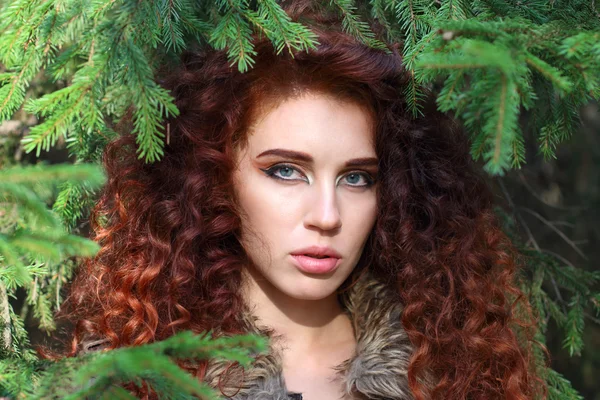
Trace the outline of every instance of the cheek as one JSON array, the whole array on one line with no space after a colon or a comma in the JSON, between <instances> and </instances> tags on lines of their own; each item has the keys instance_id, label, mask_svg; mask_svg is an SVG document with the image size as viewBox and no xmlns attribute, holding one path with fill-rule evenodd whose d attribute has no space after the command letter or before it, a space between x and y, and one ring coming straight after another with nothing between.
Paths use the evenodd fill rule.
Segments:
<instances>
[{"instance_id":1,"label":"cheek","mask_svg":"<svg viewBox=\"0 0 600 400\"><path fill-rule=\"evenodd\" d=\"M359 201L353 201L349 210L348 215L350 219L347 224L351 231L349 233L355 241L356 244L366 240L374 225L377 218L378 206L376 196L366 196Z\"/></svg>"},{"instance_id":2,"label":"cheek","mask_svg":"<svg viewBox=\"0 0 600 400\"><path fill-rule=\"evenodd\" d=\"M280 239L289 233L284 232L287 228L291 228L294 212L298 205L290 204L290 198L275 191L269 186L269 182L261 179L246 180L244 184L237 184L237 199L242 211L242 232L252 232L259 235L270 244L274 244L274 240ZM247 240L254 240L252 237Z\"/></svg>"},{"instance_id":3,"label":"cheek","mask_svg":"<svg viewBox=\"0 0 600 400\"><path fill-rule=\"evenodd\" d=\"M373 222L377 215L378 205L377 198L374 192L367 194L363 194L360 196L355 196L347 200L347 206L348 216L350 217L355 221L360 221L364 224L367 222Z\"/></svg>"}]
</instances>

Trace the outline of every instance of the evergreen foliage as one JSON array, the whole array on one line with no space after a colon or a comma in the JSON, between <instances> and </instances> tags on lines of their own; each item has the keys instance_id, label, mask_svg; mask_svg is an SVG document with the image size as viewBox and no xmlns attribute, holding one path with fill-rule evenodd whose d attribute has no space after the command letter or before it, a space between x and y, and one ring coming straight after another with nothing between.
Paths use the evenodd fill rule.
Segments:
<instances>
[{"instance_id":1,"label":"evergreen foliage","mask_svg":"<svg viewBox=\"0 0 600 400\"><path fill-rule=\"evenodd\" d=\"M249 39L254 30L271 40L278 54L285 49L306 51L316 46L316 36L304 25L292 22L276 0L158 1L109 0L4 0L0 8L0 123L22 108L42 120L22 141L27 152L48 151L64 138L77 163L98 163L103 148L116 134L116 126L131 114L140 158L152 163L162 157L165 134L160 121L178 113L172 98L155 80L155 72L162 63L174 62L183 49L195 45L226 49L232 66L243 72L253 67L254 46ZM600 98L600 17L593 1L513 0L331 0L318 3L343 17L343 29L367 45L387 51L384 42L401 42L404 61L413 78L405 93L413 115L419 115L423 86L436 92L439 110L455 113L472 137L472 157L482 160L491 176L525 164L525 138L533 137L545 159L554 158L557 145L569 139L578 127L580 106ZM190 355L219 356L246 363L252 348L259 352L262 347L254 338L240 337L222 341L182 333L165 341L133 349L121 349L51 364L39 360L31 349L23 321L31 313L42 329L50 332L54 328L53 313L60 306L63 286L70 279L76 264L74 256L90 256L97 250L92 242L68 233L88 211L103 177L96 167L84 165L15 167L0 172L0 396L19 398L131 398L118 384L146 380L166 398L212 398L213 394L170 361ZM550 319L564 331L564 345L573 356L582 352L581 336L588 308L600 314L600 295L591 289L600 279L600 274L583 271L541 251L521 243L521 252L530 260L520 282L542 320L538 340L542 342ZM545 372L551 399L581 399L567 380L549 368ZM27 91L33 80L41 78L53 82L58 89L37 97ZM571 294L568 307L563 307L541 284L548 281ZM17 315L9 301L19 289L27 292L26 303ZM505 227L517 244L521 242L508 215ZM368 22L375 20L385 30L378 36L370 29ZM56 381L64 382L64 392L57 392ZM526 112L530 117L525 124L519 117Z\"/></svg>"},{"instance_id":2,"label":"evergreen foliage","mask_svg":"<svg viewBox=\"0 0 600 400\"><path fill-rule=\"evenodd\" d=\"M176 361L193 359L197 360L211 358L231 360L245 366L252 361L256 353L264 351L267 344L265 339L251 335L239 335L235 337L212 338L210 332L200 335L195 335L186 330L163 341L135 347L122 348L103 353L93 352L78 357L64 359L58 362L38 362L37 368L42 372L31 369L30 365L0 362L0 372L6 376L12 373L15 378L22 379L22 375L29 374L29 379L20 382L21 386L14 385L7 388L7 393L15 395L23 394L32 399L90 399L94 398L109 399L135 399L121 384L132 383L139 386L146 382L152 386L161 399L192 399L196 398L219 399L214 390L181 370ZM24 368L26 372L17 373L18 368ZM61 382L58 386L57 379Z\"/></svg>"},{"instance_id":3,"label":"evergreen foliage","mask_svg":"<svg viewBox=\"0 0 600 400\"><path fill-rule=\"evenodd\" d=\"M37 166L16 167L0 170L0 332L0 354L4 357L0 363L1 389L8 382L9 387L17 382L28 382L19 372L27 373L32 366L22 367L16 370L10 368L7 360L36 363L36 357L29 345L29 339L24 324L28 312L32 313L42 330L49 332L55 329L53 313L61 303L61 288L71 277L75 264L68 257L79 256L91 256L96 253L98 245L88 239L69 233L56 213L48 208L47 203L53 196L53 188L65 181L77 182L91 189L99 187L105 181L101 170L97 165ZM15 298L18 289L27 291L26 300L20 314L16 314L9 301L9 297Z\"/></svg>"}]
</instances>

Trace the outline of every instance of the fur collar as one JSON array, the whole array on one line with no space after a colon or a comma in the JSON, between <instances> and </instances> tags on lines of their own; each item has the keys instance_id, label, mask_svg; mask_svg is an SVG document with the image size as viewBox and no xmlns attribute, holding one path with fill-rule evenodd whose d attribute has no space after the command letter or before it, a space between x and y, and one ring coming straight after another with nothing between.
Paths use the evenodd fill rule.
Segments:
<instances>
[{"instance_id":1,"label":"fur collar","mask_svg":"<svg viewBox=\"0 0 600 400\"><path fill-rule=\"evenodd\" d=\"M336 374L342 381L346 397L354 399L376 399L399 400L413 399L407 380L407 367L413 348L400 322L402 307L397 295L385 284L377 280L366 270L353 287L340 296L345 311L351 319L357 341L357 348L354 356L335 367ZM250 367L243 371L237 370L225 371L228 362L213 362L207 368L205 380L210 386L217 388L219 384L224 394L235 400L282 400L301 399L301 394L288 392L283 377L281 359L271 346L268 353L259 355ZM247 326L248 333L265 334L266 331L258 327L253 315L243 314L243 320ZM231 377L226 379L222 376Z\"/></svg>"}]
</instances>

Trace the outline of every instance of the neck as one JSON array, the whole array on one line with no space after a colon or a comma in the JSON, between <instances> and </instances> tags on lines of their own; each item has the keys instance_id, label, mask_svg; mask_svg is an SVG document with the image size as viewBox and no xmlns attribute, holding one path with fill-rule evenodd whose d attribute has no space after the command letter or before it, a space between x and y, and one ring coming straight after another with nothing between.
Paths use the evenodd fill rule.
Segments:
<instances>
[{"instance_id":1,"label":"neck","mask_svg":"<svg viewBox=\"0 0 600 400\"><path fill-rule=\"evenodd\" d=\"M298 351L308 351L327 347L349 339L349 335L353 336L351 323L338 301L336 292L325 298L314 300L299 299L290 297L274 286L251 266L244 270L244 283L243 296L251 311L258 319L259 323L274 330L275 334L281 335L285 346Z\"/></svg>"}]
</instances>

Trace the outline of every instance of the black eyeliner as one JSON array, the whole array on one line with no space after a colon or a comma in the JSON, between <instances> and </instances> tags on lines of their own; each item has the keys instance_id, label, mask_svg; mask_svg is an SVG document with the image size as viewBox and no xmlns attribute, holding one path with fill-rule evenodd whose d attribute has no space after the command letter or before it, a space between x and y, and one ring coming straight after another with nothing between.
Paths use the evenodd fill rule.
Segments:
<instances>
[{"instance_id":1,"label":"black eyeliner","mask_svg":"<svg viewBox=\"0 0 600 400\"><path fill-rule=\"evenodd\" d=\"M281 168L289 168L300 172L297 168L288 164L280 163L272 166L268 168L259 168L266 176L282 181L296 181L296 179L286 179L279 177L275 175L275 171ZM354 185L348 185L349 187L360 188L370 188L375 184L376 180L369 172L363 171L351 171L346 175L351 175L355 174L363 176L367 182L367 184L358 186Z\"/></svg>"}]
</instances>

